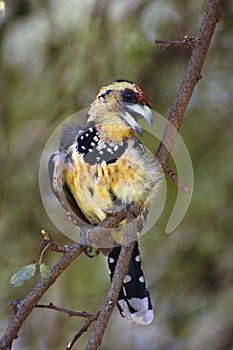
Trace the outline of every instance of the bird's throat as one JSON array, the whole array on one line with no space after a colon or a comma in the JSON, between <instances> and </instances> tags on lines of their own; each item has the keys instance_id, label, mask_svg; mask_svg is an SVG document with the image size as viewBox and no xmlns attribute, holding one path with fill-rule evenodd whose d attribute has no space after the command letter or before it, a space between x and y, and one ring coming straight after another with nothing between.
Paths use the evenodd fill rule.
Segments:
<instances>
[{"instance_id":1,"label":"bird's throat","mask_svg":"<svg viewBox=\"0 0 233 350\"><path fill-rule=\"evenodd\" d=\"M123 139L127 139L131 138L134 134L134 133L133 129L129 127L124 125L120 125L119 123L113 123L109 124L103 124L98 127L102 139L103 139L115 142L119 142L123 140Z\"/></svg>"}]
</instances>

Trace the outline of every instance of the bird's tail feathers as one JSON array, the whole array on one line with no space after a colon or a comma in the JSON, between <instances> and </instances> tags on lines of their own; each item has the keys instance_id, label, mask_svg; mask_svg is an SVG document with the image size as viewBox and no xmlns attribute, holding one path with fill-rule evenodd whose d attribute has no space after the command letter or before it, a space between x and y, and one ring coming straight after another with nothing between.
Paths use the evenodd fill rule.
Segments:
<instances>
[{"instance_id":1,"label":"bird's tail feathers","mask_svg":"<svg viewBox=\"0 0 233 350\"><path fill-rule=\"evenodd\" d=\"M127 274L124 278L123 284L120 292L117 304L121 315L129 321L135 324L147 325L151 323L153 319L153 313L151 301L144 277L143 271L142 271L140 254L138 246L138 242L136 241L130 262L129 269ZM116 264L120 253L121 247L115 247L111 252L108 257L108 263L110 271L110 276L112 280L115 269Z\"/></svg>"}]
</instances>

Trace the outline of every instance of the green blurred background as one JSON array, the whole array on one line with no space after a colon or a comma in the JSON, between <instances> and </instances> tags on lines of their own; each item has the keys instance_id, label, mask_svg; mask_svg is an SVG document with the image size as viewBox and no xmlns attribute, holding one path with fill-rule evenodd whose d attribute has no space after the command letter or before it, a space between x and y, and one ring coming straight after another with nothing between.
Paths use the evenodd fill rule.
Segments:
<instances>
[{"instance_id":1,"label":"green blurred background","mask_svg":"<svg viewBox=\"0 0 233 350\"><path fill-rule=\"evenodd\" d=\"M175 97L179 83L189 58L189 50L184 48L164 50L153 44L154 38L171 40L183 39L184 35L196 35L205 5L204 1L171 0L167 1L119 0L109 1L79 0L65 1L7 0L5 18L1 11L0 26L1 64L0 77L1 113L0 142L0 214L0 269L1 273L0 294L0 334L4 331L11 318L10 301L24 297L38 280L38 276L17 289L10 285L10 277L23 266L32 262L39 246L41 228L48 229L58 244L70 244L69 240L59 232L49 220L41 202L38 183L38 170L42 151L51 132L69 115L89 105L100 87L118 78L128 79L140 85L148 93L154 109L166 117ZM224 3L223 15L217 27L202 73L203 78L195 89L181 129L181 134L189 150L193 163L195 184L191 204L187 214L177 229L171 234L165 234L165 227L177 190L168 179L168 196L165 211L156 226L140 241L144 267L156 312L155 321L148 327L132 326L122 319L115 310L100 348L104 350L130 349L141 350L227 350L233 348L233 326L232 241L233 218L232 205L233 197L232 166L233 140L232 98L233 6L231 1ZM93 314L98 310L108 289L109 281L105 258L90 259L83 255L63 274L42 300L79 311L85 310ZM13 349L63 349L76 331L81 328L83 320L52 311L34 310L22 329ZM51 266L58 258L56 253L48 253L43 260ZM74 349L84 349L89 334L84 334Z\"/></svg>"}]
</instances>

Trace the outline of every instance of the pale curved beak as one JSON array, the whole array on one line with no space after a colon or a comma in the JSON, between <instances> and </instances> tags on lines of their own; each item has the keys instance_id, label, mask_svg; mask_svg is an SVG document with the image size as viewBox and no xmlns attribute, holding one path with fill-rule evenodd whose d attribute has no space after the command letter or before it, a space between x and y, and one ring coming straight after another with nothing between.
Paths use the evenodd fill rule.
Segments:
<instances>
[{"instance_id":1,"label":"pale curved beak","mask_svg":"<svg viewBox=\"0 0 233 350\"><path fill-rule=\"evenodd\" d=\"M137 122L137 119L142 118L143 118L147 121L150 126L152 126L152 113L151 109L147 106L146 105L132 104L129 104L125 105L125 112L123 116L122 116L129 125L141 136L142 136L142 131L140 126Z\"/></svg>"}]
</instances>

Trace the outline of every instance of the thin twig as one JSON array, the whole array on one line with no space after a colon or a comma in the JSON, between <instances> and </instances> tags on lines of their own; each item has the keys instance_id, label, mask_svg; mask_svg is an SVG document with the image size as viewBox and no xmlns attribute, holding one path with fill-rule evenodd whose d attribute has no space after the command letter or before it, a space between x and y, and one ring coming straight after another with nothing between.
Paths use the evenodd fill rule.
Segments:
<instances>
[{"instance_id":1,"label":"thin twig","mask_svg":"<svg viewBox=\"0 0 233 350\"><path fill-rule=\"evenodd\" d=\"M93 317L92 317L87 320L86 321L84 325L75 335L72 340L71 340L66 348L66 350L68 350L72 349L72 348L75 343L81 336L84 332L86 332L93 322L94 321L96 320L97 316L98 315L93 315Z\"/></svg>"},{"instance_id":2,"label":"thin twig","mask_svg":"<svg viewBox=\"0 0 233 350\"><path fill-rule=\"evenodd\" d=\"M44 230L41 230L41 232L44 238L42 239L41 240L41 244L37 253L33 261L33 263L37 263L36 262L40 263L45 250L48 248L52 251L59 253L65 253L68 247L67 245L63 246L58 246L56 242L54 242L54 241L49 233Z\"/></svg>"},{"instance_id":3,"label":"thin twig","mask_svg":"<svg viewBox=\"0 0 233 350\"><path fill-rule=\"evenodd\" d=\"M98 315L98 313L93 315L94 314L90 314L85 311L82 312L70 310L62 307L59 307L50 302L50 303L46 305L47 304L38 304L34 307L39 308L41 308L48 309L64 313L66 314L70 317L81 317L89 319L90 318L97 319Z\"/></svg>"},{"instance_id":4,"label":"thin twig","mask_svg":"<svg viewBox=\"0 0 233 350\"><path fill-rule=\"evenodd\" d=\"M192 37L185 36L183 40L172 41L158 40L156 38L155 42L154 40L155 44L161 44L160 47L161 48L170 49L171 47L175 47L180 46L178 47L184 46L188 46L186 47L192 48L194 46L196 38L192 36Z\"/></svg>"},{"instance_id":5,"label":"thin twig","mask_svg":"<svg viewBox=\"0 0 233 350\"><path fill-rule=\"evenodd\" d=\"M67 245L61 246L57 245L57 244L52 238L49 232L42 229L41 232L44 238L42 241L42 246L43 244L45 245L49 244L49 246L50 250L59 253L65 253L68 247Z\"/></svg>"}]
</instances>

